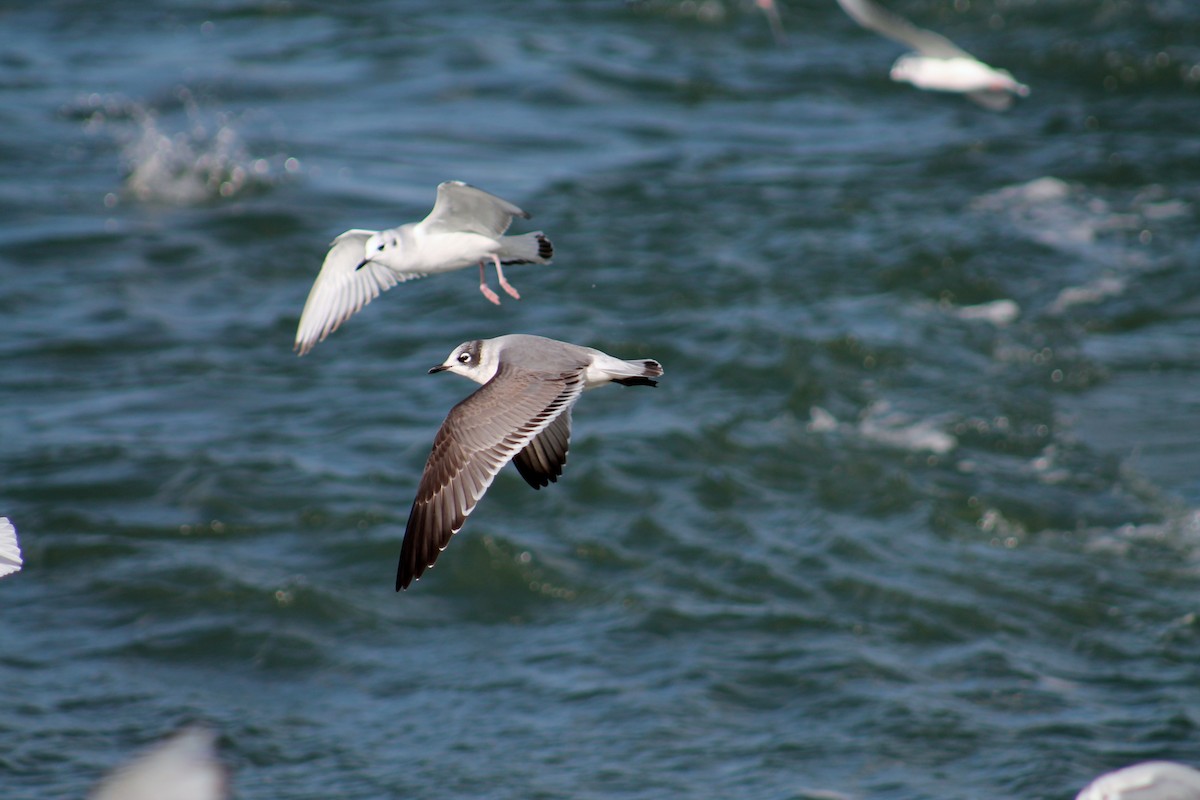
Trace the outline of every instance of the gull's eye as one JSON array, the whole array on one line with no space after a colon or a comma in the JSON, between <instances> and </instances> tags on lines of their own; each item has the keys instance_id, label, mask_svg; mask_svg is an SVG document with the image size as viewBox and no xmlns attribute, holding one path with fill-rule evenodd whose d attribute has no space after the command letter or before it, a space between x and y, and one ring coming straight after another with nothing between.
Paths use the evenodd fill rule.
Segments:
<instances>
[{"instance_id":1,"label":"gull's eye","mask_svg":"<svg viewBox=\"0 0 1200 800\"><path fill-rule=\"evenodd\" d=\"M470 362L471 358L470 354L467 352L461 352L457 357L457 361L462 364L466 364Z\"/></svg>"},{"instance_id":2,"label":"gull's eye","mask_svg":"<svg viewBox=\"0 0 1200 800\"><path fill-rule=\"evenodd\" d=\"M382 252L385 248L385 244L381 243L377 246L376 250L380 252Z\"/></svg>"}]
</instances>

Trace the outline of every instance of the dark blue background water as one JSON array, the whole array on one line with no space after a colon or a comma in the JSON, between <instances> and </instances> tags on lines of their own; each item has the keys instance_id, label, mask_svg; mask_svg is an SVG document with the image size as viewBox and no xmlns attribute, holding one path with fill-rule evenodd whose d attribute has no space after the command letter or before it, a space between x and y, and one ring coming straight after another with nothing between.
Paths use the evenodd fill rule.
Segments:
<instances>
[{"instance_id":1,"label":"dark blue background water","mask_svg":"<svg viewBox=\"0 0 1200 800\"><path fill-rule=\"evenodd\" d=\"M0 782L5 798L79 798L113 763L189 719L216 725L238 798L1070 798L1094 773L1148 757L1200 762L1200 250L1200 6L1185 0L896 0L890 5L1030 84L1034 93L1003 115L887 80L899 47L855 26L831 0L786 3L784 47L751 5L659 2L115 2L4 3L0 15L0 508L19 528L27 567L0 583ZM659 389L603 389L581 400L565 478L537 494L507 468L432 573L402 596L391 590L406 514L435 429L472 383L423 373L462 340L523 330L665 364ZM290 351L299 312L331 238L349 227L381 228L424 216L442 179L464 179L523 205L557 245L555 265L509 270L524 299L490 307L469 270L397 286L301 360Z\"/></svg>"}]
</instances>

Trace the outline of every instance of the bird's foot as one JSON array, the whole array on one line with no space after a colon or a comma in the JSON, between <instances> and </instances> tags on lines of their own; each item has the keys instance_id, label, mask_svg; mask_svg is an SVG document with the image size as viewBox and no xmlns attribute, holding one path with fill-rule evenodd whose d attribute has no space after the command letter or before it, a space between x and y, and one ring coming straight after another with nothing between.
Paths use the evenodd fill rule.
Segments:
<instances>
[{"instance_id":1,"label":"bird's foot","mask_svg":"<svg viewBox=\"0 0 1200 800\"><path fill-rule=\"evenodd\" d=\"M502 289L510 296L515 299L520 299L520 296L518 292L512 285L508 283L504 276L502 269L499 263L496 263L496 269L498 278L498 282Z\"/></svg>"}]
</instances>

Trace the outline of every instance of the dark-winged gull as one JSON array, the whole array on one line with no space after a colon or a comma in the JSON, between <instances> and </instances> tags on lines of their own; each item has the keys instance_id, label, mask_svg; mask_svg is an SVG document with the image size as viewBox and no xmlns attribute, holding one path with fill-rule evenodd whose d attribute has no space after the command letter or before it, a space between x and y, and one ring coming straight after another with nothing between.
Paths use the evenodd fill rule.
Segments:
<instances>
[{"instance_id":1,"label":"dark-winged gull","mask_svg":"<svg viewBox=\"0 0 1200 800\"><path fill-rule=\"evenodd\" d=\"M569 445L571 409L583 391L614 382L627 386L642 385L655 386L664 369L655 359L622 360L591 348L532 335L512 334L491 339L468 341L458 346L443 363L428 372L451 371L483 385L451 410L435 437L407 522L397 573L396 591L406 588L432 566L453 535L460 529L501 468L512 459L522 477L537 490L561 476Z\"/></svg>"},{"instance_id":2,"label":"dark-winged gull","mask_svg":"<svg viewBox=\"0 0 1200 800\"><path fill-rule=\"evenodd\" d=\"M1012 104L1014 95L1025 97L1030 93L1029 87L1019 82L1007 71L988 66L938 33L917 27L907 20L870 0L836 0L844 11L862 26L892 40L910 47L916 51L901 56L892 66L890 76L895 81L908 82L920 89L962 93L981 105L992 110L1005 110Z\"/></svg>"},{"instance_id":3,"label":"dark-winged gull","mask_svg":"<svg viewBox=\"0 0 1200 800\"><path fill-rule=\"evenodd\" d=\"M530 218L529 214L506 200L457 180L440 183L434 208L424 220L381 231L353 229L336 236L304 305L293 348L302 356L382 292L401 282L479 264L481 293L492 303L499 305L499 296L486 284L485 267L489 262L495 266L500 287L514 299L521 297L505 278L501 265L530 263L549 264L553 255L553 245L541 231L512 236L504 236L514 217Z\"/></svg>"}]
</instances>

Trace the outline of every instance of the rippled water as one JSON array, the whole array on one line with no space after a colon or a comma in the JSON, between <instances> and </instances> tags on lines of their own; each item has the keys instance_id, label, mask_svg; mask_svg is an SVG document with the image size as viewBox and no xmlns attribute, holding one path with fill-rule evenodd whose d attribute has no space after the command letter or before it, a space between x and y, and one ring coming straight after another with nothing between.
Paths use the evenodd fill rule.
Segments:
<instances>
[{"instance_id":1,"label":"rippled water","mask_svg":"<svg viewBox=\"0 0 1200 800\"><path fill-rule=\"evenodd\" d=\"M894 1L890 4L1034 88L1006 115L888 81L898 46L856 27L831 0L785 3L786 47L749 2L327 3L313 2L117 3L6 4L0 34L0 315L0 510L18 525L27 566L0 584L0 782L6 798L78 797L139 746L194 718L215 726L240 798L805 798L1067 798L1098 772L1150 757L1200 763L1200 246L1200 7L1180 0ZM508 468L428 576L401 596L391 586L408 507L436 426L473 384L424 372L462 340L522 330L664 362L660 388L589 392L577 408L571 460L560 483L535 494ZM300 360L290 352L298 315L331 237L350 227L381 228L424 216L444 179L463 179L518 202L555 241L556 264L508 271L524 299L490 307L467 271L400 285Z\"/></svg>"}]
</instances>

